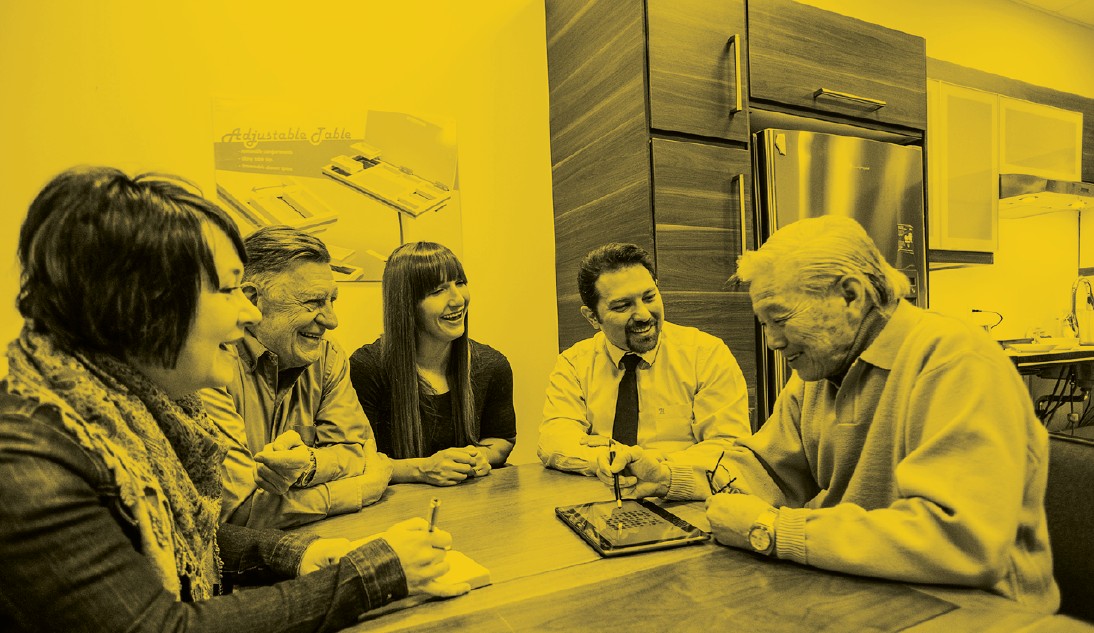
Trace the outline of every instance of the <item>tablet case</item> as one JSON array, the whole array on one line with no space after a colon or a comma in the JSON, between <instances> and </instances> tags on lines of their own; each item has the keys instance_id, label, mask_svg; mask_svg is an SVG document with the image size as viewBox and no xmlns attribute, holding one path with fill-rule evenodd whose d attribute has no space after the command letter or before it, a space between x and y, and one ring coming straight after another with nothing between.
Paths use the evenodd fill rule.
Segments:
<instances>
[{"instance_id":1,"label":"tablet case","mask_svg":"<svg viewBox=\"0 0 1094 633\"><path fill-rule=\"evenodd\" d=\"M576 532L598 552L605 557L667 548L708 541L709 534L653 503L645 500L624 500L620 509L614 500L569 506L555 507L556 515Z\"/></svg>"}]
</instances>

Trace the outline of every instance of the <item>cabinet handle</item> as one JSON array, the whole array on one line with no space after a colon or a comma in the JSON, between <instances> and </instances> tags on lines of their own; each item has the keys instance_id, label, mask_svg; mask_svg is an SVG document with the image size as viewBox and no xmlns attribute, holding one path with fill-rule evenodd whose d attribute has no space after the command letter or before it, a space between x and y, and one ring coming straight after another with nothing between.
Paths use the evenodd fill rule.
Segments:
<instances>
[{"instance_id":1,"label":"cabinet handle","mask_svg":"<svg viewBox=\"0 0 1094 633\"><path fill-rule=\"evenodd\" d=\"M814 99L818 98L822 96L827 96L864 105L871 106L875 109L880 109L888 104L884 101L855 95L848 93L826 89L823 87L814 92Z\"/></svg>"},{"instance_id":2,"label":"cabinet handle","mask_svg":"<svg viewBox=\"0 0 1094 633\"><path fill-rule=\"evenodd\" d=\"M734 176L737 186L739 208L741 245L740 252L743 256L747 249L747 242L746 221L747 221L744 197L744 180L745 174L741 173Z\"/></svg>"},{"instance_id":3,"label":"cabinet handle","mask_svg":"<svg viewBox=\"0 0 1094 633\"><path fill-rule=\"evenodd\" d=\"M734 114L743 110L743 101L742 92L743 86L741 68L741 58L739 45L740 39L739 33L730 36L728 42L732 46L734 53L734 81L735 99L733 108L730 110L730 114Z\"/></svg>"}]
</instances>

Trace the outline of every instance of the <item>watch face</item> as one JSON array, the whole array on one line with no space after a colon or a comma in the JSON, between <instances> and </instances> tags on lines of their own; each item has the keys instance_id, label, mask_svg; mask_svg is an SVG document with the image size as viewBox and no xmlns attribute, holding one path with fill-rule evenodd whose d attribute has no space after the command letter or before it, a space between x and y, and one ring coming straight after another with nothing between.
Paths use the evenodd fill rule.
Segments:
<instances>
[{"instance_id":1,"label":"watch face","mask_svg":"<svg viewBox=\"0 0 1094 633\"><path fill-rule=\"evenodd\" d=\"M759 526L754 526L749 532L748 537L750 545L753 549L759 552L765 552L771 547L771 536L767 529Z\"/></svg>"}]
</instances>

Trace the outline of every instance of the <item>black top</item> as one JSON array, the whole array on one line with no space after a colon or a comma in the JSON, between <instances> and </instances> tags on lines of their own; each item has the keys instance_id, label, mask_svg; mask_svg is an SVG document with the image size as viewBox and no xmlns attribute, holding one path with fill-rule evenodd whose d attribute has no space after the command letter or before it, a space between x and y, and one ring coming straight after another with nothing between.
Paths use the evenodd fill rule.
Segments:
<instances>
[{"instance_id":1,"label":"black top","mask_svg":"<svg viewBox=\"0 0 1094 633\"><path fill-rule=\"evenodd\" d=\"M471 340L471 383L478 438L499 438L515 441L516 423L513 402L513 378L511 366L505 356L490 346ZM391 384L381 365L381 343L379 339L355 351L350 358L351 380L374 432L379 451L391 455L394 449ZM427 394L419 392L419 401L425 454L416 457L426 457L440 450L456 446L455 420L452 414L452 392L441 394Z\"/></svg>"}]
</instances>

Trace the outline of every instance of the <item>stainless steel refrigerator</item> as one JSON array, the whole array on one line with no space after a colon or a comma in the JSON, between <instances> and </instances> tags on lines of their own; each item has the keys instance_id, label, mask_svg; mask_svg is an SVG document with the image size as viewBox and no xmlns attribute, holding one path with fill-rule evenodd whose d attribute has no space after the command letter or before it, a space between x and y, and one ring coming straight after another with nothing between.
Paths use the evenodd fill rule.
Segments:
<instances>
[{"instance_id":1,"label":"stainless steel refrigerator","mask_svg":"<svg viewBox=\"0 0 1094 633\"><path fill-rule=\"evenodd\" d=\"M923 308L926 304L926 262L922 149L915 147L850 136L787 129L764 129L754 135L754 170L758 231L761 242L780 227L803 218L824 215L849 215L863 225L889 263L910 277L912 291L907 299ZM762 406L768 414L779 391L789 377L789 370L780 354L761 354L761 384L765 394Z\"/></svg>"}]
</instances>

